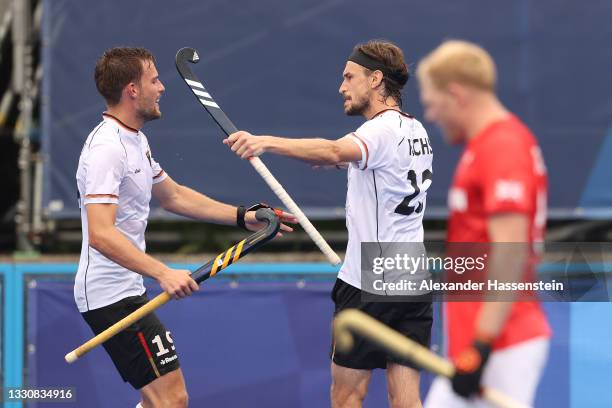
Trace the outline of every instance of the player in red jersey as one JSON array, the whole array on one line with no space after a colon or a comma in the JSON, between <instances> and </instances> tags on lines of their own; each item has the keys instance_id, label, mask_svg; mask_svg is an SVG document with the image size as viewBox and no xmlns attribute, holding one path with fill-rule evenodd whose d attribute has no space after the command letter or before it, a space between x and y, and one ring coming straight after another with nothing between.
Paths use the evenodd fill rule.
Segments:
<instances>
[{"instance_id":1,"label":"player in red jersey","mask_svg":"<svg viewBox=\"0 0 612 408\"><path fill-rule=\"evenodd\" d=\"M466 144L456 169L448 200L449 206L448 243L518 243L491 245L487 269L488 279L502 278L506 281L521 281L532 271L534 255L533 244L543 241L546 217L547 182L546 171L536 139L525 125L502 105L495 93L496 71L494 62L487 52L475 44L454 40L445 42L421 60L417 71L426 119L437 124L450 144ZM482 385L494 388L527 405L533 404L536 389L546 362L551 331L538 301L514 301L506 297L506 301L472 302L449 302L445 304L446 325L449 342L449 353L457 372L451 380L439 378L434 382L426 401L425 407L487 406L478 396Z\"/></svg>"}]
</instances>

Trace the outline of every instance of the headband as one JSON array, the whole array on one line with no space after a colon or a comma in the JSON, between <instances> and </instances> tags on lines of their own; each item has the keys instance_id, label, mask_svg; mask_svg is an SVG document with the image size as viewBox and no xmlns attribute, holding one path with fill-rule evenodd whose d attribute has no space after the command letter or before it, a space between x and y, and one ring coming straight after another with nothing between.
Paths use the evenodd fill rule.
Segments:
<instances>
[{"instance_id":1,"label":"headband","mask_svg":"<svg viewBox=\"0 0 612 408\"><path fill-rule=\"evenodd\" d=\"M403 73L395 71L390 70L385 64L378 60L366 54L359 49L355 49L351 55L349 56L348 60L353 62L366 68L372 70L379 70L386 76L398 83L402 86L405 85L409 78L409 74L404 75Z\"/></svg>"}]
</instances>

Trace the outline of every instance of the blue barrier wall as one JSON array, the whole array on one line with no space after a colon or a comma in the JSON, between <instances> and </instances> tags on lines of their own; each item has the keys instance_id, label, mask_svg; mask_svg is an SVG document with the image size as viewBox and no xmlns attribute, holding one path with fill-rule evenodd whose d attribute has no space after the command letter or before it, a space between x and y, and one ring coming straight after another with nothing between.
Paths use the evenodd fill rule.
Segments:
<instances>
[{"instance_id":1,"label":"blue barrier wall","mask_svg":"<svg viewBox=\"0 0 612 408\"><path fill-rule=\"evenodd\" d=\"M138 45L150 48L157 57L157 67L167 90L160 103L164 118L145 126L154 155L173 178L225 201L242 204L262 200L279 203L250 165L238 159L221 144L221 133L184 85L174 67L174 55L181 46L197 47L202 61L193 68L237 126L256 133L337 138L355 129L362 120L344 116L338 89L345 61L355 43L382 36L400 44L412 69L421 57L445 38L464 38L478 42L490 50L499 65L499 93L510 109L523 118L539 138L550 174L550 216L611 217L612 197L607 181L612 165L611 98L612 82L607 80L612 62L612 2L600 1L586 4L577 0L454 1L378 0L375 6L364 0L264 1L200 2L130 1L83 2L76 0L45 0L43 23L43 99L42 148L47 160L44 175L44 205L51 217L77 217L75 174L79 152L88 133L100 121L103 104L94 87L93 74L95 60L107 48L119 45ZM264 160L292 196L312 217L343 217L346 178L344 172L311 171L308 166L285 159L264 155ZM459 150L445 147L437 128L427 125L435 152L433 185L429 191L427 217L446 215L446 195ZM423 117L414 80L406 86L404 110ZM163 212L153 211L154 216L164 216Z\"/></svg>"},{"instance_id":2,"label":"blue barrier wall","mask_svg":"<svg viewBox=\"0 0 612 408\"><path fill-rule=\"evenodd\" d=\"M328 406L329 369L329 322L332 306L329 294L336 270L324 264L238 264L205 285L197 295L179 302L171 302L159 311L160 317L173 332L194 406L220 406L235 407L252 406L254 400L259 406L274 407L299 407ZM64 354L92 336L77 311L72 296L72 277L76 264L21 264L17 265L0 265L6 296L4 320L4 386L71 386L77 388L77 403L68 406L106 407L129 406L139 398L130 387L120 381L110 360L100 347L69 367L63 360ZM612 392L607 385L609 366L612 361L607 345L612 335L612 305L608 303L544 303L545 309L555 333L551 346L550 358L537 394L536 407L607 407L612 405ZM386 397L383 374L378 373L373 380L366 407L379 407ZM438 319L433 341L440 344ZM432 376L425 376L422 392L427 389ZM31 404L27 407L53 407L57 404ZM19 403L6 403L5 407L20 407ZM179 265L192 269L196 265Z\"/></svg>"},{"instance_id":3,"label":"blue barrier wall","mask_svg":"<svg viewBox=\"0 0 612 408\"><path fill-rule=\"evenodd\" d=\"M329 382L327 350L330 344L329 317L332 311L329 299L330 283L314 283L298 289L295 283L241 283L233 289L229 283L215 283L205 287L201 292L181 302L173 302L159 311L158 315L172 333L185 376L192 407L243 407L255 405L265 407L318 407L329 406L328 390ZM36 289L29 290L28 344L36 345L36 353L28 355L29 380L31 385L54 384L76 387L78 396L75 406L98 408L136 405L139 394L121 381L112 363L101 347L70 366L63 361L63 354L92 337L92 333L78 314L71 298L72 284L38 281Z\"/></svg>"}]
</instances>

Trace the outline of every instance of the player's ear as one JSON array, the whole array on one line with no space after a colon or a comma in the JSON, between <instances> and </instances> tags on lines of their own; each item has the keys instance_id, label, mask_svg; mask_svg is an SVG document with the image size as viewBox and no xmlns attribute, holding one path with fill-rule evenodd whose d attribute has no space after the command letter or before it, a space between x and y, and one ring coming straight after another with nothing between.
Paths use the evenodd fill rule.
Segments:
<instances>
[{"instance_id":1,"label":"player's ear","mask_svg":"<svg viewBox=\"0 0 612 408\"><path fill-rule=\"evenodd\" d=\"M447 92L456 103L460 105L464 105L466 100L466 88L457 83L452 82L447 85Z\"/></svg>"},{"instance_id":2,"label":"player's ear","mask_svg":"<svg viewBox=\"0 0 612 408\"><path fill-rule=\"evenodd\" d=\"M370 76L369 78L372 90L378 87L382 82L383 78L383 73L379 70L375 70Z\"/></svg>"},{"instance_id":3,"label":"player's ear","mask_svg":"<svg viewBox=\"0 0 612 408\"><path fill-rule=\"evenodd\" d=\"M133 82L130 82L129 84L125 86L124 91L124 96L125 96L129 99L135 99L138 95L139 90L137 84Z\"/></svg>"}]
</instances>

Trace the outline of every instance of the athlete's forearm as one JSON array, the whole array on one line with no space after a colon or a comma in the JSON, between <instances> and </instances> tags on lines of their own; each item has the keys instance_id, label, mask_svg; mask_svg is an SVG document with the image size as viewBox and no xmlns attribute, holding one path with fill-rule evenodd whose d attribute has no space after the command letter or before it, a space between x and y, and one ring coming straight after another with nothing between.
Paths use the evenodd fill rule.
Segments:
<instances>
[{"instance_id":1,"label":"athlete's forearm","mask_svg":"<svg viewBox=\"0 0 612 408\"><path fill-rule=\"evenodd\" d=\"M488 271L487 278L491 281L497 280L501 282L518 283L524 279L529 253L528 235L529 221L525 215L520 213L502 213L490 217L487 223L487 229L491 243L487 269ZM477 333L493 338L497 337L501 331L510 313L515 296L515 291L491 290L484 293L485 298L476 323Z\"/></svg>"},{"instance_id":2,"label":"athlete's forearm","mask_svg":"<svg viewBox=\"0 0 612 408\"><path fill-rule=\"evenodd\" d=\"M229 225L236 225L237 207L219 202L196 191L187 187L179 185L173 198L163 206L167 210L176 214L191 218L213 223Z\"/></svg>"},{"instance_id":3,"label":"athlete's forearm","mask_svg":"<svg viewBox=\"0 0 612 408\"><path fill-rule=\"evenodd\" d=\"M148 255L135 246L124 234L112 225L99 231L90 231L89 238L89 245L113 261L129 270L133 271L142 275L151 277L158 280L167 268L163 263Z\"/></svg>"},{"instance_id":4,"label":"athlete's forearm","mask_svg":"<svg viewBox=\"0 0 612 408\"><path fill-rule=\"evenodd\" d=\"M333 165L341 163L345 161L342 156L340 147L336 141L318 138L306 139L298 139L284 138L272 136L260 136L265 138L265 150L277 154L289 157L317 165Z\"/></svg>"},{"instance_id":5,"label":"athlete's forearm","mask_svg":"<svg viewBox=\"0 0 612 408\"><path fill-rule=\"evenodd\" d=\"M502 243L498 242L492 244L489 256L487 280L492 281L515 283L519 283L524 281L524 276L527 265L528 253L527 244L521 243ZM499 335L510 313L515 297L515 291L498 291L492 290L485 293L485 301L479 314L476 328L478 333L494 338ZM489 286L485 281L485 287Z\"/></svg>"},{"instance_id":6,"label":"athlete's forearm","mask_svg":"<svg viewBox=\"0 0 612 408\"><path fill-rule=\"evenodd\" d=\"M508 301L504 302L498 301L489 301L484 303L482 308L480 311L476 329L477 337L481 336L485 339L494 339L498 337L509 315L512 308L513 302Z\"/></svg>"}]
</instances>

